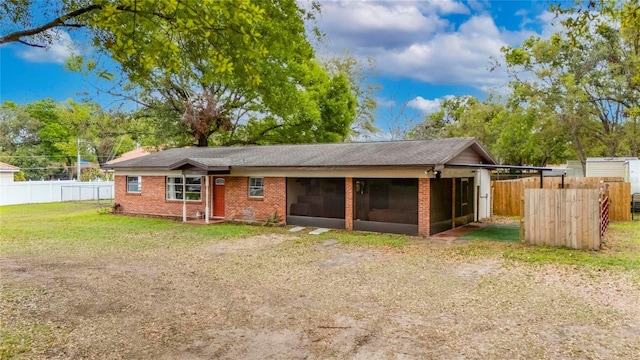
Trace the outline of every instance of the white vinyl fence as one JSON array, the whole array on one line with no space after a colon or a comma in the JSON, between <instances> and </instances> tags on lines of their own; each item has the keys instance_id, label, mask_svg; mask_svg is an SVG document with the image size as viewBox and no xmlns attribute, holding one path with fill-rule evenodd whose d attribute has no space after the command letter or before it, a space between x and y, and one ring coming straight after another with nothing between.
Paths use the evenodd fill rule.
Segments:
<instances>
[{"instance_id":1,"label":"white vinyl fence","mask_svg":"<svg viewBox=\"0 0 640 360\"><path fill-rule=\"evenodd\" d=\"M103 200L114 199L114 184L112 181L90 182L78 182L74 180L64 180L62 181L25 181L0 184L0 206L5 205L38 203L72 201Z\"/></svg>"}]
</instances>

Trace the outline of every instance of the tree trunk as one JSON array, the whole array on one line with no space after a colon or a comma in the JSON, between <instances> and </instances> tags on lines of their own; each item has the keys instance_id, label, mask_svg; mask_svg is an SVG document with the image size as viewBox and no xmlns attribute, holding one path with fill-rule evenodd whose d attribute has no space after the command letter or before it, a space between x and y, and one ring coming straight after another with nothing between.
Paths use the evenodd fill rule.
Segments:
<instances>
[{"instance_id":1,"label":"tree trunk","mask_svg":"<svg viewBox=\"0 0 640 360\"><path fill-rule=\"evenodd\" d=\"M207 147L208 145L208 141L209 135L201 133L197 133L199 134L196 134L197 147Z\"/></svg>"}]
</instances>

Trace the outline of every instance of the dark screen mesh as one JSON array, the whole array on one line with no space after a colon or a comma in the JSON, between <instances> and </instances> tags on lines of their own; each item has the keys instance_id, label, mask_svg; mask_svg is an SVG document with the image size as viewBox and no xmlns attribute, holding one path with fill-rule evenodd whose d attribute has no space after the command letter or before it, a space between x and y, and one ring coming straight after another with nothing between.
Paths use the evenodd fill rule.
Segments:
<instances>
[{"instance_id":1,"label":"dark screen mesh","mask_svg":"<svg viewBox=\"0 0 640 360\"><path fill-rule=\"evenodd\" d=\"M345 178L287 178L287 203L288 215L345 219Z\"/></svg>"},{"instance_id":2,"label":"dark screen mesh","mask_svg":"<svg viewBox=\"0 0 640 360\"><path fill-rule=\"evenodd\" d=\"M355 207L355 220L408 224L418 225L418 179L354 179Z\"/></svg>"}]
</instances>

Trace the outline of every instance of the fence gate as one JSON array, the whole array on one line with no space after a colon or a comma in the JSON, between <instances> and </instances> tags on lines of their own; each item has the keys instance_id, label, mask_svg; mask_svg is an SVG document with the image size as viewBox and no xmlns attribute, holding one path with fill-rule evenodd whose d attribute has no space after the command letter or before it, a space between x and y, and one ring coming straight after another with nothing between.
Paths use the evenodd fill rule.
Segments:
<instances>
[{"instance_id":1,"label":"fence gate","mask_svg":"<svg viewBox=\"0 0 640 360\"><path fill-rule=\"evenodd\" d=\"M608 222L608 216L605 224L602 220L603 210L608 215L608 199L601 204L600 197L600 191L596 189L524 189L524 241L531 244L567 247L577 249L599 250L601 246L601 238Z\"/></svg>"}]
</instances>

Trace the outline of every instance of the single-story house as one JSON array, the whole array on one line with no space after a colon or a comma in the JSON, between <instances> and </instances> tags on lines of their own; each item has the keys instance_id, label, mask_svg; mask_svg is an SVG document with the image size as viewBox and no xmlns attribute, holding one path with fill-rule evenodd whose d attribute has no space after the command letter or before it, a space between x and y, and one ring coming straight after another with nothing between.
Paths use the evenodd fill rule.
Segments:
<instances>
[{"instance_id":1,"label":"single-story house","mask_svg":"<svg viewBox=\"0 0 640 360\"><path fill-rule=\"evenodd\" d=\"M14 182L14 173L19 172L20 168L16 166L2 162L0 162L0 183L10 183Z\"/></svg>"},{"instance_id":2,"label":"single-story house","mask_svg":"<svg viewBox=\"0 0 640 360\"><path fill-rule=\"evenodd\" d=\"M207 223L211 219L262 221L277 214L287 225L316 226L352 230L385 232L427 236L489 216L490 173L482 165L497 165L494 159L475 138L452 138L433 140L231 147L181 148L169 149L133 159L104 165L115 172L115 200L121 212L128 213L182 217L184 221L202 216Z\"/></svg>"}]
</instances>

